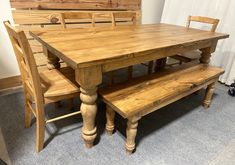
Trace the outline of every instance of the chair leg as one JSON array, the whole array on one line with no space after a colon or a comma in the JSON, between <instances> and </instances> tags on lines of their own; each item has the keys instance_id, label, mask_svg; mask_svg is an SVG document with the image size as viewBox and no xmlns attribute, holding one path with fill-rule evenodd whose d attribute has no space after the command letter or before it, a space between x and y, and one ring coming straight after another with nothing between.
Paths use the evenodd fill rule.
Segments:
<instances>
[{"instance_id":1,"label":"chair leg","mask_svg":"<svg viewBox=\"0 0 235 165\"><path fill-rule=\"evenodd\" d=\"M128 69L128 80L131 80L132 79L133 67L134 66L129 66Z\"/></svg>"},{"instance_id":2,"label":"chair leg","mask_svg":"<svg viewBox=\"0 0 235 165\"><path fill-rule=\"evenodd\" d=\"M56 109L60 108L61 106L61 102L59 101L54 103Z\"/></svg>"},{"instance_id":3,"label":"chair leg","mask_svg":"<svg viewBox=\"0 0 235 165\"><path fill-rule=\"evenodd\" d=\"M215 86L215 82L211 84L207 86L207 87L204 99L203 104L204 108L209 108L210 104L211 104L212 98L214 91Z\"/></svg>"},{"instance_id":4,"label":"chair leg","mask_svg":"<svg viewBox=\"0 0 235 165\"><path fill-rule=\"evenodd\" d=\"M28 103L31 103L30 96L25 90L25 118L24 122L25 124L25 128L29 128L31 124L32 116L32 114L30 113L32 113L29 106L28 107Z\"/></svg>"},{"instance_id":5,"label":"chair leg","mask_svg":"<svg viewBox=\"0 0 235 165\"><path fill-rule=\"evenodd\" d=\"M36 121L36 151L39 152L43 149L44 143L45 126L44 115L44 110L43 105L39 106L36 105L36 116L37 114Z\"/></svg>"},{"instance_id":6,"label":"chair leg","mask_svg":"<svg viewBox=\"0 0 235 165\"><path fill-rule=\"evenodd\" d=\"M167 58L162 58L164 59L160 59L156 60L155 65L155 72L161 71L161 70L165 68L166 64Z\"/></svg>"},{"instance_id":7,"label":"chair leg","mask_svg":"<svg viewBox=\"0 0 235 165\"><path fill-rule=\"evenodd\" d=\"M72 111L74 107L73 106L73 98L69 99L68 100L68 109Z\"/></svg>"},{"instance_id":8,"label":"chair leg","mask_svg":"<svg viewBox=\"0 0 235 165\"><path fill-rule=\"evenodd\" d=\"M106 106L106 131L108 135L112 135L113 131L115 126L114 125L115 111L111 108L108 106Z\"/></svg>"},{"instance_id":9,"label":"chair leg","mask_svg":"<svg viewBox=\"0 0 235 165\"><path fill-rule=\"evenodd\" d=\"M110 81L110 85L109 83L110 86L114 84L114 75L115 77L114 73L116 72L112 71L109 73Z\"/></svg>"},{"instance_id":10,"label":"chair leg","mask_svg":"<svg viewBox=\"0 0 235 165\"><path fill-rule=\"evenodd\" d=\"M128 154L132 154L135 148L135 140L137 132L138 120L141 118L139 117L132 117L134 118L129 118L127 123L126 136L127 136L126 143L126 151Z\"/></svg>"},{"instance_id":11,"label":"chair leg","mask_svg":"<svg viewBox=\"0 0 235 165\"><path fill-rule=\"evenodd\" d=\"M150 61L148 65L148 74L151 74L152 73L154 61Z\"/></svg>"}]
</instances>

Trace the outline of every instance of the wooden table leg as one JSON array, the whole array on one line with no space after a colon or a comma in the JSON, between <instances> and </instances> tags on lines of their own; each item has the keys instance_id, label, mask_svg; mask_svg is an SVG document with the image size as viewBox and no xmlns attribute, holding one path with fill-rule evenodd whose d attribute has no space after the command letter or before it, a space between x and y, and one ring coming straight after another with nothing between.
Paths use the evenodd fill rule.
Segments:
<instances>
[{"instance_id":1,"label":"wooden table leg","mask_svg":"<svg viewBox=\"0 0 235 165\"><path fill-rule=\"evenodd\" d=\"M56 69L60 68L60 62L59 64L60 59L49 51L47 48L43 47L43 51L46 56L48 61L47 66L49 70Z\"/></svg>"},{"instance_id":2,"label":"wooden table leg","mask_svg":"<svg viewBox=\"0 0 235 165\"><path fill-rule=\"evenodd\" d=\"M207 47L207 48L200 49L201 52L202 50L200 61L200 63L208 64L210 63L211 53L215 52L215 50L217 45L217 41L216 41L214 42L213 42L211 47ZM215 83L211 83L213 84L208 85L203 103L204 108L208 108L209 107L211 103L212 97L214 91ZM198 90L197 92L199 92Z\"/></svg>"},{"instance_id":3,"label":"wooden table leg","mask_svg":"<svg viewBox=\"0 0 235 165\"><path fill-rule=\"evenodd\" d=\"M156 60L155 65L155 69L154 67L155 72L160 71L165 68L166 64L167 58L162 58L164 59L160 59Z\"/></svg>"},{"instance_id":4,"label":"wooden table leg","mask_svg":"<svg viewBox=\"0 0 235 165\"><path fill-rule=\"evenodd\" d=\"M211 52L211 48L209 47L207 48L201 49L202 53L201 54L200 63L209 64L210 62Z\"/></svg>"},{"instance_id":5,"label":"wooden table leg","mask_svg":"<svg viewBox=\"0 0 235 165\"><path fill-rule=\"evenodd\" d=\"M97 107L96 103L97 97L97 86L102 83L102 76L101 67L99 66L97 67L83 68L75 70L76 76L76 81L79 83L81 92L80 97L80 98L82 102L80 109L82 114L83 120L82 136L85 142L85 146L88 148L92 147L97 134L95 123L95 119L97 111Z\"/></svg>"},{"instance_id":6,"label":"wooden table leg","mask_svg":"<svg viewBox=\"0 0 235 165\"><path fill-rule=\"evenodd\" d=\"M199 50L203 53L201 53L200 63L209 64L210 62L211 55L214 51L215 52L217 44L218 41L216 40L212 42L210 47L204 48Z\"/></svg>"}]
</instances>

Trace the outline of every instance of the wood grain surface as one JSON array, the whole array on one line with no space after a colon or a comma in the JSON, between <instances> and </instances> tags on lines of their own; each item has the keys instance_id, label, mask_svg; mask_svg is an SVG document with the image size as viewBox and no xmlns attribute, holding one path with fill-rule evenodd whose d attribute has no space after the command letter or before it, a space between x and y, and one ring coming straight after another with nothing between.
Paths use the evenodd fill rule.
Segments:
<instances>
[{"instance_id":1,"label":"wood grain surface","mask_svg":"<svg viewBox=\"0 0 235 165\"><path fill-rule=\"evenodd\" d=\"M156 24L154 25L142 25L132 26L110 27L101 28L79 29L73 29L53 31L34 31L30 34L41 43L50 51L74 68L88 67L88 66L107 63L124 59L132 59L143 56L148 57L148 52L152 56L143 60L149 61L167 56L173 55L178 52L182 52L194 49L209 47L220 39L229 37L227 34L216 33L200 30L178 26L165 24ZM137 63L140 61L132 61L132 63ZM153 52L159 53L154 56Z\"/></svg>"}]
</instances>

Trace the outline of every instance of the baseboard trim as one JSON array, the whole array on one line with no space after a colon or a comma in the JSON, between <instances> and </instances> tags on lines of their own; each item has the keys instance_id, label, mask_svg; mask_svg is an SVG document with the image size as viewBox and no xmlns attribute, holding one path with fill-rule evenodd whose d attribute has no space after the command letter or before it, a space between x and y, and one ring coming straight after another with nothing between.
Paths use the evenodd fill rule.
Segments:
<instances>
[{"instance_id":1,"label":"baseboard trim","mask_svg":"<svg viewBox=\"0 0 235 165\"><path fill-rule=\"evenodd\" d=\"M18 87L22 85L21 76L19 75L17 76L15 76L6 78L0 79L0 90L4 90L6 89Z\"/></svg>"}]
</instances>

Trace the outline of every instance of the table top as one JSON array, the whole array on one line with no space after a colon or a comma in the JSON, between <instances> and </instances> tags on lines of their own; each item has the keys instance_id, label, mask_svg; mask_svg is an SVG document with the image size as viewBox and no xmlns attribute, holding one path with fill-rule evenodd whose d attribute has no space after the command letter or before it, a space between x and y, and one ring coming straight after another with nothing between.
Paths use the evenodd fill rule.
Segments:
<instances>
[{"instance_id":1,"label":"table top","mask_svg":"<svg viewBox=\"0 0 235 165\"><path fill-rule=\"evenodd\" d=\"M127 58L136 54L151 50L156 50L164 48L169 48L173 46L183 46L191 43L209 40L217 40L230 37L227 34L217 33L179 26L166 24L153 24L151 25L123 26L111 27L104 27L81 29L73 29L50 31L31 31L30 34L50 51L70 65L71 67L76 68L97 64L101 64L111 59L120 59Z\"/></svg>"}]
</instances>

